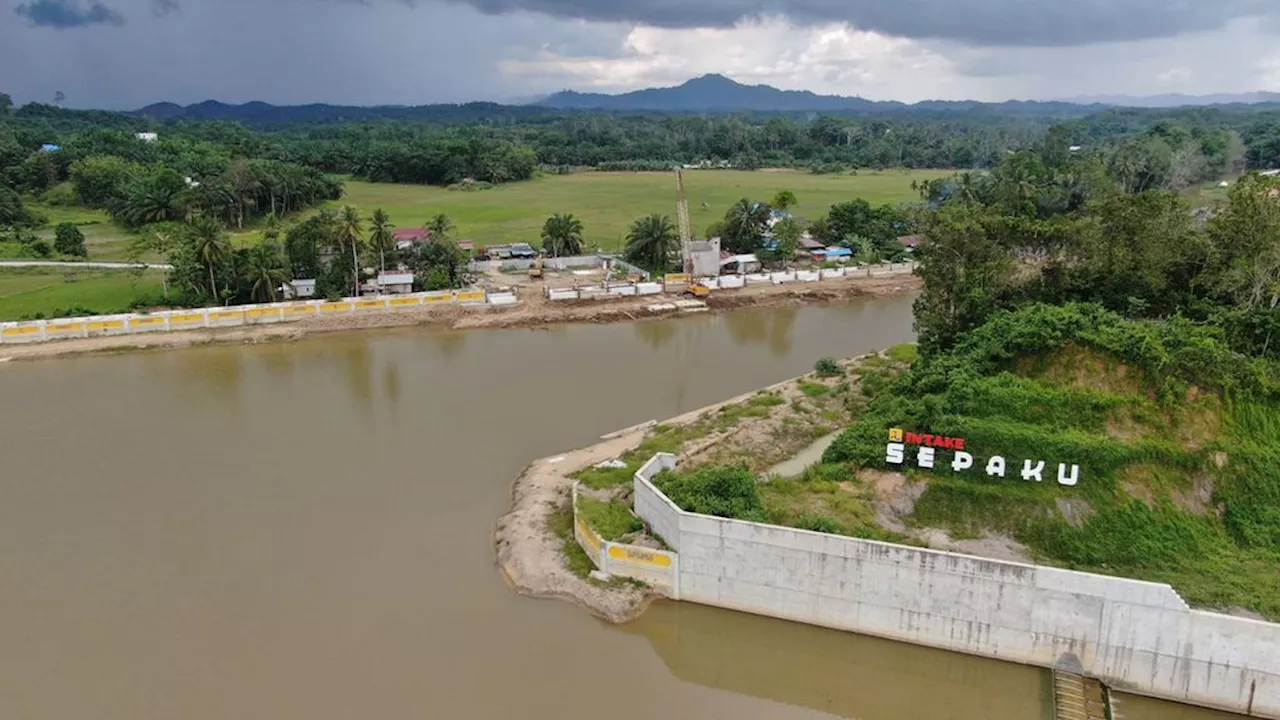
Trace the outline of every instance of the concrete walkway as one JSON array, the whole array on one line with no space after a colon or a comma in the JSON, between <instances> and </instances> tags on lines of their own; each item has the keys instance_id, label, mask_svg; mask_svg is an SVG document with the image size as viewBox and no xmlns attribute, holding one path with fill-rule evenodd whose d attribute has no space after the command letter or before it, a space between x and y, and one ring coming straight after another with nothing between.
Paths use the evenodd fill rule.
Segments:
<instances>
[{"instance_id":1,"label":"concrete walkway","mask_svg":"<svg viewBox=\"0 0 1280 720\"><path fill-rule=\"evenodd\" d=\"M75 268L116 269L131 269L135 268L172 270L171 264L151 263L96 262L62 261L1 260L0 267L57 267L70 269Z\"/></svg>"}]
</instances>

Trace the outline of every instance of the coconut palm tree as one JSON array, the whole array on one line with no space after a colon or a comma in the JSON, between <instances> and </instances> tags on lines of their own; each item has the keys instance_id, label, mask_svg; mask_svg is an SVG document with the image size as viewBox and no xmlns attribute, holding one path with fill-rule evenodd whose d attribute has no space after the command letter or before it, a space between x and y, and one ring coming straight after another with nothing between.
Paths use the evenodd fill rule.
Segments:
<instances>
[{"instance_id":1,"label":"coconut palm tree","mask_svg":"<svg viewBox=\"0 0 1280 720\"><path fill-rule=\"evenodd\" d=\"M553 214L544 224L541 235L545 252L554 257L565 255L576 255L581 253L582 247L583 223L571 214Z\"/></svg>"},{"instance_id":2,"label":"coconut palm tree","mask_svg":"<svg viewBox=\"0 0 1280 720\"><path fill-rule=\"evenodd\" d=\"M250 286L250 294L253 299L268 302L273 302L279 299L278 289L281 285L290 281L291 275L281 251L276 244L268 242L251 249L247 255L244 272L246 281Z\"/></svg>"},{"instance_id":3,"label":"coconut palm tree","mask_svg":"<svg viewBox=\"0 0 1280 720\"><path fill-rule=\"evenodd\" d=\"M362 239L361 219L358 211L355 207L348 205L343 207L340 217L339 242L342 247L350 246L353 260L354 281L354 292L353 297L359 297L359 274L358 247Z\"/></svg>"},{"instance_id":4,"label":"coconut palm tree","mask_svg":"<svg viewBox=\"0 0 1280 720\"><path fill-rule=\"evenodd\" d=\"M189 222L186 227L190 244L199 262L205 266L209 276L211 294L215 298L219 297L215 273L216 269L225 264L231 256L231 249L222 225L215 219L207 216L198 216Z\"/></svg>"},{"instance_id":5,"label":"coconut palm tree","mask_svg":"<svg viewBox=\"0 0 1280 720\"><path fill-rule=\"evenodd\" d=\"M678 251L680 242L676 227L667 215L653 214L637 220L633 223L627 236L624 254L628 261L652 270L663 271L670 266L672 256Z\"/></svg>"},{"instance_id":6,"label":"coconut palm tree","mask_svg":"<svg viewBox=\"0 0 1280 720\"><path fill-rule=\"evenodd\" d=\"M759 249L770 218L770 210L768 206L743 198L730 207L725 216L723 241L725 249L735 253L751 253Z\"/></svg>"},{"instance_id":7,"label":"coconut palm tree","mask_svg":"<svg viewBox=\"0 0 1280 720\"><path fill-rule=\"evenodd\" d=\"M443 240L451 237L456 226L448 216L442 213L438 213L425 226L430 240Z\"/></svg>"},{"instance_id":8,"label":"coconut palm tree","mask_svg":"<svg viewBox=\"0 0 1280 720\"><path fill-rule=\"evenodd\" d=\"M374 211L371 220L369 240L372 246L378 250L380 259L380 270L385 272L386 266L386 254L395 252L394 235L390 227L389 217L383 209L379 208Z\"/></svg>"}]
</instances>

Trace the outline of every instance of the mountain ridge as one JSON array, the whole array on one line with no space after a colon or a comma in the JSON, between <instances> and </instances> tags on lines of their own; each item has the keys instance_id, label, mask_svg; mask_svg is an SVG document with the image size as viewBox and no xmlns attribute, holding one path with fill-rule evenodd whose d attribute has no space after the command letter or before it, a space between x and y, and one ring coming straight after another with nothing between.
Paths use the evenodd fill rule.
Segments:
<instances>
[{"instance_id":1,"label":"mountain ridge","mask_svg":"<svg viewBox=\"0 0 1280 720\"><path fill-rule=\"evenodd\" d=\"M497 117L530 118L566 112L642 112L675 113L723 112L870 114L916 112L932 113L997 112L1029 115L1082 116L1114 107L1161 108L1247 104L1280 105L1280 93L1263 92L1201 96L1170 94L1144 97L1105 95L1055 100L1010 100L999 102L964 100L927 100L911 103L872 100L856 96L822 95L806 90L783 90L765 84L746 85L719 74L706 74L675 86L648 88L620 94L588 93L565 90L530 101L502 103L487 102L449 103L413 106L397 105L354 106L319 103L280 106L260 101L232 104L209 100L184 106L169 102L155 103L130 113L158 121L199 120L225 120L265 125L311 122L331 123L382 120L427 120L465 122Z\"/></svg>"}]
</instances>

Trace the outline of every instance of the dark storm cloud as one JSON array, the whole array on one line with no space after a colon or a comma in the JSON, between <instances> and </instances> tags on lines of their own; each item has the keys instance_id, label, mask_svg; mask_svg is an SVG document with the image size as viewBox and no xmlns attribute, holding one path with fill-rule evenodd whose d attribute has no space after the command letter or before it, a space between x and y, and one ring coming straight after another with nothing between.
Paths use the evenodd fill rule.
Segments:
<instances>
[{"instance_id":1,"label":"dark storm cloud","mask_svg":"<svg viewBox=\"0 0 1280 720\"><path fill-rule=\"evenodd\" d=\"M98 25L122 26L124 22L123 17L116 11L98 2L94 1L83 7L74 0L36 0L32 2L18 5L15 9L16 14L26 18L31 25L63 29Z\"/></svg>"},{"instance_id":2,"label":"dark storm cloud","mask_svg":"<svg viewBox=\"0 0 1280 720\"><path fill-rule=\"evenodd\" d=\"M560 17L602 21L635 22L670 28L730 26L742 19L766 14L781 14L801 24L848 22L861 29L918 39L941 39L988 46L1067 46L1100 42L1159 38L1219 28L1232 19L1251 16L1280 17L1276 0L647 0L449 0L468 4L489 15L524 10Z\"/></svg>"}]
</instances>

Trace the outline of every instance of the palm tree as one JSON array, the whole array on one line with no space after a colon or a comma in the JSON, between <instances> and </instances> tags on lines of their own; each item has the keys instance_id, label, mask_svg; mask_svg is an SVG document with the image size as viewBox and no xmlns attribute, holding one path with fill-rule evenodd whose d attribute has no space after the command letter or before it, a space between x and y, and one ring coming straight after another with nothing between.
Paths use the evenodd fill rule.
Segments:
<instances>
[{"instance_id":1,"label":"palm tree","mask_svg":"<svg viewBox=\"0 0 1280 720\"><path fill-rule=\"evenodd\" d=\"M742 198L726 212L723 240L725 249L735 253L751 253L759 249L763 234L767 230L770 214L768 206Z\"/></svg>"},{"instance_id":2,"label":"palm tree","mask_svg":"<svg viewBox=\"0 0 1280 720\"><path fill-rule=\"evenodd\" d=\"M554 257L564 255L576 255L581 253L582 247L583 223L571 214L553 214L544 224L542 231L543 250Z\"/></svg>"},{"instance_id":3,"label":"palm tree","mask_svg":"<svg viewBox=\"0 0 1280 720\"><path fill-rule=\"evenodd\" d=\"M788 210L792 207L796 206L798 202L796 195L790 190L782 190L775 195L771 203L771 207L784 211Z\"/></svg>"},{"instance_id":4,"label":"palm tree","mask_svg":"<svg viewBox=\"0 0 1280 720\"><path fill-rule=\"evenodd\" d=\"M431 240L442 240L451 237L452 233L456 227L450 218L442 212L434 216L426 225L425 227Z\"/></svg>"},{"instance_id":5,"label":"palm tree","mask_svg":"<svg viewBox=\"0 0 1280 720\"><path fill-rule=\"evenodd\" d=\"M182 217L182 206L186 188L181 179L177 178L175 183L173 178L162 172L153 177L142 178L131 183L126 190L126 195L121 204L119 215L130 225L139 226Z\"/></svg>"},{"instance_id":6,"label":"palm tree","mask_svg":"<svg viewBox=\"0 0 1280 720\"><path fill-rule=\"evenodd\" d=\"M380 270L385 272L386 264L385 259L388 252L395 251L394 236L389 224L389 217L383 209L377 208L372 215L369 239L373 247L378 250L380 258Z\"/></svg>"},{"instance_id":7,"label":"palm tree","mask_svg":"<svg viewBox=\"0 0 1280 720\"><path fill-rule=\"evenodd\" d=\"M361 241L361 219L358 211L355 207L348 205L343 207L340 218L339 241L342 246L350 245L353 259L354 281L354 297L359 297L359 273L358 246Z\"/></svg>"},{"instance_id":8,"label":"palm tree","mask_svg":"<svg viewBox=\"0 0 1280 720\"><path fill-rule=\"evenodd\" d=\"M282 253L276 244L268 242L249 251L245 268L246 281L250 284L252 299L273 302L278 299L278 287L292 279Z\"/></svg>"},{"instance_id":9,"label":"palm tree","mask_svg":"<svg viewBox=\"0 0 1280 720\"><path fill-rule=\"evenodd\" d=\"M221 224L215 219L205 216L198 216L187 224L190 242L197 258L206 267L209 277L212 295L216 299L218 295L215 273L215 269L224 264L231 255L231 249Z\"/></svg>"},{"instance_id":10,"label":"palm tree","mask_svg":"<svg viewBox=\"0 0 1280 720\"><path fill-rule=\"evenodd\" d=\"M678 251L680 242L676 227L667 215L653 214L636 220L632 225L626 241L625 254L627 260L643 267L657 271L662 271L670 267L671 257Z\"/></svg>"}]
</instances>

